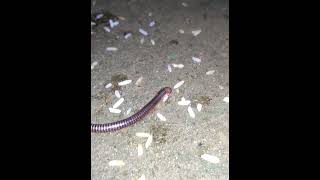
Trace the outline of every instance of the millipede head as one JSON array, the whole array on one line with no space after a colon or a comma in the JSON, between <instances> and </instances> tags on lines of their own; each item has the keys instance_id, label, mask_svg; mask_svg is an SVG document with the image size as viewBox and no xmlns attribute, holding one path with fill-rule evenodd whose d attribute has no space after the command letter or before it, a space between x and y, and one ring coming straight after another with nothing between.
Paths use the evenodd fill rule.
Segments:
<instances>
[{"instance_id":1,"label":"millipede head","mask_svg":"<svg viewBox=\"0 0 320 180\"><path fill-rule=\"evenodd\" d=\"M172 89L170 87L167 87L163 88L165 91L167 95L170 95L172 93Z\"/></svg>"}]
</instances>

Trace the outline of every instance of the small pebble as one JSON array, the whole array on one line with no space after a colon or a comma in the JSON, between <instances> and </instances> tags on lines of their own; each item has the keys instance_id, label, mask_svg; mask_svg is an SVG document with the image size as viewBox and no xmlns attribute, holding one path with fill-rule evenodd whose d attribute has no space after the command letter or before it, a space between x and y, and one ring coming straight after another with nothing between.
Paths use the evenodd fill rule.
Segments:
<instances>
[{"instance_id":1,"label":"small pebble","mask_svg":"<svg viewBox=\"0 0 320 180\"><path fill-rule=\"evenodd\" d=\"M143 77L141 77L143 76L139 77L135 84L136 86L140 87L143 81Z\"/></svg>"}]
</instances>

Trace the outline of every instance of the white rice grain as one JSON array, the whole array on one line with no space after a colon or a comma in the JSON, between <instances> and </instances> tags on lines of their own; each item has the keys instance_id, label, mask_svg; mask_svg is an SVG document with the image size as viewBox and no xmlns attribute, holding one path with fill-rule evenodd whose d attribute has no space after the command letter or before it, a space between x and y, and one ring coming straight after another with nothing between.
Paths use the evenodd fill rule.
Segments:
<instances>
[{"instance_id":1,"label":"white rice grain","mask_svg":"<svg viewBox=\"0 0 320 180\"><path fill-rule=\"evenodd\" d=\"M120 109L110 108L109 107L109 111L112 113L116 113L117 114L121 113L121 110Z\"/></svg>"},{"instance_id":2,"label":"white rice grain","mask_svg":"<svg viewBox=\"0 0 320 180\"><path fill-rule=\"evenodd\" d=\"M214 74L215 70L209 70L211 71L207 71L206 74L206 75L210 75Z\"/></svg>"},{"instance_id":3,"label":"white rice grain","mask_svg":"<svg viewBox=\"0 0 320 180\"><path fill-rule=\"evenodd\" d=\"M115 47L108 47L107 46L106 51L117 51L119 49Z\"/></svg>"},{"instance_id":4,"label":"white rice grain","mask_svg":"<svg viewBox=\"0 0 320 180\"><path fill-rule=\"evenodd\" d=\"M192 31L192 34L195 36L199 35L201 33L201 29L197 30Z\"/></svg>"},{"instance_id":5,"label":"white rice grain","mask_svg":"<svg viewBox=\"0 0 320 180\"><path fill-rule=\"evenodd\" d=\"M153 136L151 135L150 135L147 140L145 144L145 147L147 150L148 146L149 148L153 140Z\"/></svg>"},{"instance_id":6,"label":"white rice grain","mask_svg":"<svg viewBox=\"0 0 320 180\"><path fill-rule=\"evenodd\" d=\"M126 164L121 160L113 160L108 163L110 167L111 166L123 166Z\"/></svg>"},{"instance_id":7,"label":"white rice grain","mask_svg":"<svg viewBox=\"0 0 320 180\"><path fill-rule=\"evenodd\" d=\"M182 6L187 7L188 7L188 4L186 2L182 2Z\"/></svg>"},{"instance_id":8,"label":"white rice grain","mask_svg":"<svg viewBox=\"0 0 320 180\"><path fill-rule=\"evenodd\" d=\"M155 41L152 39L150 40L152 45L154 46L155 45Z\"/></svg>"},{"instance_id":9,"label":"white rice grain","mask_svg":"<svg viewBox=\"0 0 320 180\"><path fill-rule=\"evenodd\" d=\"M107 83L109 84L105 85L106 90L107 89L111 87L112 87L112 83Z\"/></svg>"},{"instance_id":10,"label":"white rice grain","mask_svg":"<svg viewBox=\"0 0 320 180\"><path fill-rule=\"evenodd\" d=\"M115 21L114 23L113 21L113 27L117 26L118 24L119 26L119 21Z\"/></svg>"},{"instance_id":11,"label":"white rice grain","mask_svg":"<svg viewBox=\"0 0 320 180\"><path fill-rule=\"evenodd\" d=\"M109 22L110 27L113 28L114 27L112 19L110 19Z\"/></svg>"},{"instance_id":12,"label":"white rice grain","mask_svg":"<svg viewBox=\"0 0 320 180\"><path fill-rule=\"evenodd\" d=\"M96 20L100 19L105 15L101 14L98 14L95 18Z\"/></svg>"},{"instance_id":13,"label":"white rice grain","mask_svg":"<svg viewBox=\"0 0 320 180\"><path fill-rule=\"evenodd\" d=\"M176 68L182 69L184 66L183 64L172 64L173 67Z\"/></svg>"},{"instance_id":14,"label":"white rice grain","mask_svg":"<svg viewBox=\"0 0 320 180\"><path fill-rule=\"evenodd\" d=\"M134 135L138 136L136 137L147 138L151 136L151 134L142 132L138 132Z\"/></svg>"},{"instance_id":15,"label":"white rice grain","mask_svg":"<svg viewBox=\"0 0 320 180\"><path fill-rule=\"evenodd\" d=\"M143 44L144 42L144 38L143 36L140 40L140 43Z\"/></svg>"},{"instance_id":16,"label":"white rice grain","mask_svg":"<svg viewBox=\"0 0 320 180\"><path fill-rule=\"evenodd\" d=\"M144 29L140 28L139 27L139 32L145 36L148 36L148 31L147 33Z\"/></svg>"},{"instance_id":17,"label":"white rice grain","mask_svg":"<svg viewBox=\"0 0 320 180\"><path fill-rule=\"evenodd\" d=\"M137 147L138 155L138 156L142 156L143 154L143 148L142 144L138 144L138 149Z\"/></svg>"},{"instance_id":18,"label":"white rice grain","mask_svg":"<svg viewBox=\"0 0 320 180\"><path fill-rule=\"evenodd\" d=\"M184 34L184 30L183 29L179 29L179 33Z\"/></svg>"},{"instance_id":19,"label":"white rice grain","mask_svg":"<svg viewBox=\"0 0 320 180\"><path fill-rule=\"evenodd\" d=\"M184 83L184 81L182 81L178 82L176 85L175 84L173 88L176 89L183 85Z\"/></svg>"},{"instance_id":20,"label":"white rice grain","mask_svg":"<svg viewBox=\"0 0 320 180\"><path fill-rule=\"evenodd\" d=\"M92 63L91 66L91 70L93 70L98 63L97 61L96 61Z\"/></svg>"},{"instance_id":21,"label":"white rice grain","mask_svg":"<svg viewBox=\"0 0 320 180\"><path fill-rule=\"evenodd\" d=\"M132 81L133 80L125 80L123 81L118 83L119 86L122 86L130 84Z\"/></svg>"},{"instance_id":22,"label":"white rice grain","mask_svg":"<svg viewBox=\"0 0 320 180\"><path fill-rule=\"evenodd\" d=\"M197 63L201 63L201 59L196 57L192 57L192 60Z\"/></svg>"},{"instance_id":23,"label":"white rice grain","mask_svg":"<svg viewBox=\"0 0 320 180\"><path fill-rule=\"evenodd\" d=\"M190 100L185 100L184 96L183 98L182 96L181 101L178 101L178 105L185 106L189 105L191 102Z\"/></svg>"},{"instance_id":24,"label":"white rice grain","mask_svg":"<svg viewBox=\"0 0 320 180\"><path fill-rule=\"evenodd\" d=\"M167 67L168 71L171 72L172 72L172 69L170 64L168 64Z\"/></svg>"},{"instance_id":25,"label":"white rice grain","mask_svg":"<svg viewBox=\"0 0 320 180\"><path fill-rule=\"evenodd\" d=\"M195 114L192 108L191 107L190 105L187 110L191 118L195 118Z\"/></svg>"},{"instance_id":26,"label":"white rice grain","mask_svg":"<svg viewBox=\"0 0 320 180\"><path fill-rule=\"evenodd\" d=\"M91 21L91 26L97 25L96 24L96 23Z\"/></svg>"},{"instance_id":27,"label":"white rice grain","mask_svg":"<svg viewBox=\"0 0 320 180\"><path fill-rule=\"evenodd\" d=\"M149 27L153 27L155 25L155 21L153 21L149 23Z\"/></svg>"},{"instance_id":28,"label":"white rice grain","mask_svg":"<svg viewBox=\"0 0 320 180\"><path fill-rule=\"evenodd\" d=\"M157 113L157 117L158 117L160 121L166 121L167 120L161 113Z\"/></svg>"},{"instance_id":29,"label":"white rice grain","mask_svg":"<svg viewBox=\"0 0 320 180\"><path fill-rule=\"evenodd\" d=\"M140 176L138 180L146 180L146 178L144 174L142 174L141 177Z\"/></svg>"},{"instance_id":30,"label":"white rice grain","mask_svg":"<svg viewBox=\"0 0 320 180\"><path fill-rule=\"evenodd\" d=\"M207 154L203 154L202 156L201 154L201 158L211 163L214 163L215 164L220 162L220 159L218 157L211 155Z\"/></svg>"},{"instance_id":31,"label":"white rice grain","mask_svg":"<svg viewBox=\"0 0 320 180\"><path fill-rule=\"evenodd\" d=\"M197 105L197 109L199 113L202 109L202 104L198 103Z\"/></svg>"},{"instance_id":32,"label":"white rice grain","mask_svg":"<svg viewBox=\"0 0 320 180\"><path fill-rule=\"evenodd\" d=\"M115 96L118 98L122 97L121 96L119 91L117 89L115 92Z\"/></svg>"},{"instance_id":33,"label":"white rice grain","mask_svg":"<svg viewBox=\"0 0 320 180\"><path fill-rule=\"evenodd\" d=\"M225 97L223 100L224 102L229 103L229 97Z\"/></svg>"},{"instance_id":34,"label":"white rice grain","mask_svg":"<svg viewBox=\"0 0 320 180\"><path fill-rule=\"evenodd\" d=\"M113 106L114 109L116 109L124 102L124 98L120 98Z\"/></svg>"},{"instance_id":35,"label":"white rice grain","mask_svg":"<svg viewBox=\"0 0 320 180\"><path fill-rule=\"evenodd\" d=\"M132 36L132 33L128 33L123 37L126 39L127 39Z\"/></svg>"},{"instance_id":36,"label":"white rice grain","mask_svg":"<svg viewBox=\"0 0 320 180\"><path fill-rule=\"evenodd\" d=\"M111 32L111 30L107 27L105 25L104 30L107 32Z\"/></svg>"}]
</instances>

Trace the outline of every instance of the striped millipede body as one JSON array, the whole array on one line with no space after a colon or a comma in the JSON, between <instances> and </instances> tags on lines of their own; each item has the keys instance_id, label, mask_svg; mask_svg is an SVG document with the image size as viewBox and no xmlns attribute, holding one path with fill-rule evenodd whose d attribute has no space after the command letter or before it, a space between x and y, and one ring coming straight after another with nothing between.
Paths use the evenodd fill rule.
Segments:
<instances>
[{"instance_id":1,"label":"striped millipede body","mask_svg":"<svg viewBox=\"0 0 320 180\"><path fill-rule=\"evenodd\" d=\"M170 95L172 91L173 90L169 87L164 87L166 88L162 88L152 100L143 107L143 108L133 115L125 119L114 122L103 124L92 124L91 122L91 132L94 133L103 133L115 131L129 126L136 123L137 122L146 116L150 111L154 109L156 105L160 102L165 95Z\"/></svg>"}]
</instances>

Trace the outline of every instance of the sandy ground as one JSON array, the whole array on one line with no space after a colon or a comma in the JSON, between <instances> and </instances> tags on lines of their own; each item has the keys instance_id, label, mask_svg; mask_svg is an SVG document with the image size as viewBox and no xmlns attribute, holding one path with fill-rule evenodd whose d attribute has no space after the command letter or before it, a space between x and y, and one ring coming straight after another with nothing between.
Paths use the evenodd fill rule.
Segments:
<instances>
[{"instance_id":1,"label":"sandy ground","mask_svg":"<svg viewBox=\"0 0 320 180\"><path fill-rule=\"evenodd\" d=\"M186 82L174 92L166 103L161 103L151 115L135 125L117 132L102 134L91 134L91 179L95 180L118 179L139 179L143 174L147 180L152 179L217 179L222 180L229 179L229 104L223 100L229 96L229 16L228 1L196 0L177 1L171 0L95 0L92 7L92 13L107 11L125 18L109 33L104 31L102 23L96 27L92 36L91 63L98 62L91 72L91 121L95 123L103 123L116 121L127 117L138 111L142 107L163 87L168 86L172 87L181 80ZM118 100L114 93L117 88L125 100L118 108L123 111L119 114L110 113L108 109ZM191 106L195 114L195 118L190 117L187 110L188 106L180 106L176 103L181 100L181 96L191 101ZM147 138L136 137L136 132L146 132L153 135L153 140L150 146L146 150L145 145ZM104 86L109 83L115 83L126 79L131 79L132 83L125 86L106 89ZM218 158L218 162L213 163L200 158L204 154L209 154ZM126 165L118 167L110 167L108 163L112 160L122 160ZM172 73L168 71L167 64L184 64L182 69L172 68ZM146 30L149 34L146 38L138 32L140 27ZM143 147L143 156L138 156L137 148L140 143ZM160 113L166 117L167 121L160 121L155 114ZM105 47L117 47L119 51L107 52ZM192 56L201 58L201 63L192 62ZM126 40L123 36L125 32L131 32L132 36ZM201 29L201 33L194 37L191 31ZM143 81L139 86L135 84L139 77L143 77ZM196 107L197 103L201 103L203 107L199 113ZM147 25L153 20L157 23L153 28ZM208 70L214 70L213 75L205 75ZM129 108L133 109L127 116L126 112ZM179 33L179 29L184 29L184 34ZM186 2L188 7L182 6L182 2ZM150 39L155 40L155 45L151 44ZM139 42L144 37L144 44Z\"/></svg>"}]
</instances>

